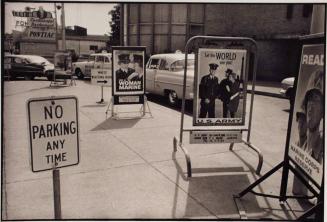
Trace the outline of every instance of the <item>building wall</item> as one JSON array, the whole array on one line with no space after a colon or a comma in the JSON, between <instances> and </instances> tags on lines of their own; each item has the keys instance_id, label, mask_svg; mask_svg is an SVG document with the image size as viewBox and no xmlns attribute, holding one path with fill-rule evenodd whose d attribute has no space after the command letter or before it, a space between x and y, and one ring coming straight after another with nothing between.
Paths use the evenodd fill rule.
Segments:
<instances>
[{"instance_id":1,"label":"building wall","mask_svg":"<svg viewBox=\"0 0 327 222\"><path fill-rule=\"evenodd\" d=\"M301 4L216 4L212 5L207 3L206 8L206 34L218 35L220 34L224 35L239 36L262 38L273 38L274 35L279 34L307 34L310 29L311 15L308 17L303 17L303 12L305 5ZM287 18L287 11L288 9L292 11L290 18Z\"/></svg>"},{"instance_id":2,"label":"building wall","mask_svg":"<svg viewBox=\"0 0 327 222\"><path fill-rule=\"evenodd\" d=\"M43 56L51 61L53 60L54 51L56 51L56 46L54 42L21 42L20 45L20 54L26 54Z\"/></svg>"},{"instance_id":3,"label":"building wall","mask_svg":"<svg viewBox=\"0 0 327 222\"><path fill-rule=\"evenodd\" d=\"M310 30L311 17L310 4L203 4L125 4L125 8L124 44L133 46L138 45L147 46L147 54L154 54L168 52L173 52L178 49L184 51L185 45L188 39L195 35L236 36L250 37L255 39L258 43L258 54L259 60L257 74L258 79L268 79L279 81L284 77L296 75L296 59L299 55L299 44L296 39L298 36L308 34Z\"/></svg>"},{"instance_id":4,"label":"building wall","mask_svg":"<svg viewBox=\"0 0 327 222\"><path fill-rule=\"evenodd\" d=\"M106 47L106 42L102 41L96 41L78 40L66 40L66 49L74 49L75 51L78 55L83 54L87 54L94 53L94 50L92 50L91 51L90 46L97 46L98 50L99 49L103 47ZM60 39L59 42L59 48L61 48L62 41Z\"/></svg>"}]
</instances>

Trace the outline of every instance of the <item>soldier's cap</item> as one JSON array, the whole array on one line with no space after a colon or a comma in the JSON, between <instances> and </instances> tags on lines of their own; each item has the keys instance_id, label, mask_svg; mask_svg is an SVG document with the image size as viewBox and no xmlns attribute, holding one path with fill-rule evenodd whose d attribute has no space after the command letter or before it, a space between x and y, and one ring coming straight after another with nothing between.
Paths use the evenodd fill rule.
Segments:
<instances>
[{"instance_id":1,"label":"soldier's cap","mask_svg":"<svg viewBox=\"0 0 327 222\"><path fill-rule=\"evenodd\" d=\"M306 115L305 111L301 108L296 112L296 120L297 120L301 117L299 116L306 117Z\"/></svg>"},{"instance_id":2,"label":"soldier's cap","mask_svg":"<svg viewBox=\"0 0 327 222\"><path fill-rule=\"evenodd\" d=\"M138 63L141 67L143 64L143 56L141 55L133 55L134 61L133 59L134 63Z\"/></svg>"},{"instance_id":3,"label":"soldier's cap","mask_svg":"<svg viewBox=\"0 0 327 222\"><path fill-rule=\"evenodd\" d=\"M129 63L130 62L129 55L130 54L121 54L119 55L118 56L118 61L119 59L118 63Z\"/></svg>"},{"instance_id":4,"label":"soldier's cap","mask_svg":"<svg viewBox=\"0 0 327 222\"><path fill-rule=\"evenodd\" d=\"M302 103L301 107L303 110L307 110L306 109L307 102L310 96L315 92L318 93L323 99L323 85L324 81L323 77L324 75L324 71L322 70L317 70L313 72L309 78L306 90L306 93Z\"/></svg>"},{"instance_id":5,"label":"soldier's cap","mask_svg":"<svg viewBox=\"0 0 327 222\"><path fill-rule=\"evenodd\" d=\"M215 70L216 70L219 65L215 63L210 63L209 65L210 69Z\"/></svg>"}]
</instances>

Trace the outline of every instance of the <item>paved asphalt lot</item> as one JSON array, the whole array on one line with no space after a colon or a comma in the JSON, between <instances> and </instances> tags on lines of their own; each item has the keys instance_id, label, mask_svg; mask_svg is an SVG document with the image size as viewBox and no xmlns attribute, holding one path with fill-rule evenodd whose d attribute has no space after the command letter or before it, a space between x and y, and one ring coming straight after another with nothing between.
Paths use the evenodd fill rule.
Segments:
<instances>
[{"instance_id":1,"label":"paved asphalt lot","mask_svg":"<svg viewBox=\"0 0 327 222\"><path fill-rule=\"evenodd\" d=\"M104 93L105 105L99 105L95 102L100 100L101 92L99 86L91 85L89 81L76 81L76 86L60 87L49 87L50 82L41 80L34 81L4 81L3 102L3 162L2 211L3 219L15 220L40 219L54 219L53 204L52 175L51 171L32 173L30 164L26 104L28 99L37 97L75 95L79 101L80 147L80 165L60 169L61 179L61 206L63 219L171 219L175 218L208 219L241 219L232 196L241 191L252 182L259 177L254 173L258 160L254 152L242 144L236 144L233 152L229 151L229 144L193 145L188 144L188 135L185 133L185 145L190 153L192 161L193 177L187 179L185 159L181 150L173 153L173 137L179 135L180 119L180 110L168 107L161 97L149 96L149 106L153 117L148 114L143 118L131 118L139 115L140 105L116 107L124 119L114 120L105 114L111 94L111 87L105 88ZM269 170L283 159L289 111L289 102L284 99L255 95L251 142L261 149L265 157L261 175ZM278 200L260 197L249 194L242 199L248 218L253 219L260 218L284 220L296 219L310 205L290 199L283 206ZM281 172L279 171L261 185L255 190L271 194L279 194ZM191 125L192 119L188 114L185 120L186 125ZM291 174L288 190L289 194L292 178ZM189 105L187 114L192 112Z\"/></svg>"}]
</instances>

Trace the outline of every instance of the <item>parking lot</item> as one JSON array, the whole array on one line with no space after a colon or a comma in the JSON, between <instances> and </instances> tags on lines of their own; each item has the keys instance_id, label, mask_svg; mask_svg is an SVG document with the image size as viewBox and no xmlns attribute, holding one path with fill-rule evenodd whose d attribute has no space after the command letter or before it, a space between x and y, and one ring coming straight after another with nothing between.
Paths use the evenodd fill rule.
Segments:
<instances>
[{"instance_id":1,"label":"parking lot","mask_svg":"<svg viewBox=\"0 0 327 222\"><path fill-rule=\"evenodd\" d=\"M50 87L50 82L40 77L33 81L5 81L3 93L3 216L8 220L53 219L52 171L33 173L31 169L27 119L27 101L31 98L74 95L78 98L79 104L80 150L80 163L75 166L61 168L61 206L63 219L172 219L176 218L209 219L241 219L232 196L241 191L258 178L255 171L258 160L256 154L243 144L235 144L234 151L229 151L229 144L192 145L188 144L188 135L185 133L185 145L189 150L192 162L193 178L187 178L185 158L181 150L173 153L173 137L179 135L180 119L180 109L169 107L162 97L149 96L149 104L151 115L147 113L143 118L139 118L140 105L126 105L114 107L122 119L116 120L105 114L111 98L111 87L104 87L104 105L95 103L101 99L101 87L92 84L87 80L76 80L76 86L66 86ZM261 175L283 160L289 112L289 101L284 99L255 95L251 140L263 152L264 162ZM262 198L249 194L242 199L249 220L262 218L284 220L296 219L310 205L290 199L282 206L277 199ZM281 172L279 172L258 187L257 191L273 194L279 194ZM185 121L188 126L192 124L191 111L189 106ZM291 192L291 183L288 187L288 192Z\"/></svg>"}]
</instances>

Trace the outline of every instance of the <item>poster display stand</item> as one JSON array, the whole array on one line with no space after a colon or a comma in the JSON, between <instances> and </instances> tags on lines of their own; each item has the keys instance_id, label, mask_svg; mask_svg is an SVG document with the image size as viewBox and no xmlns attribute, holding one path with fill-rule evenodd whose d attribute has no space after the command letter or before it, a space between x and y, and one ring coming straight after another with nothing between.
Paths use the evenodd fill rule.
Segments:
<instances>
[{"instance_id":1,"label":"poster display stand","mask_svg":"<svg viewBox=\"0 0 327 222\"><path fill-rule=\"evenodd\" d=\"M258 156L258 164L255 173L260 174L263 162L263 156L260 150L250 142L254 94L256 78L257 50L256 42L252 38L234 37L198 36L194 36L187 41L185 48L185 55L183 92L181 114L180 134L179 138L173 137L173 147L175 153L179 147L185 155L187 166L187 173L188 177L192 177L192 171L190 154L183 143L183 133L190 132L190 136L199 135L194 137L197 137L207 141L203 143L229 143L229 149L233 151L234 143L242 142L249 148L256 152ZM203 117L201 113L203 101L202 97L201 102L194 99L193 118L193 127L184 127L185 104L186 84L187 74L188 54L191 48L198 58L195 60L196 66L194 90L194 96L196 99L199 94L201 98L201 83L208 77L202 76L201 82L199 78L202 71L202 74L209 65L209 70L216 70L219 66L226 70L226 77L229 70L237 68L233 71L238 73L237 78L243 80L243 90L239 92L243 94L243 106L238 109L242 109L241 118L225 118L225 113L223 118L210 118L210 110L209 113L209 118ZM245 122L247 79L249 71L252 73L252 84L249 115L247 125ZM231 140L226 140L218 135L227 135L226 132L236 139L235 141ZM247 132L247 140L242 139L242 132ZM200 135L205 131L209 131L210 134ZM207 138L216 138L208 142ZM224 124L228 122L232 124ZM235 74L231 72L230 75ZM218 132L225 132L221 134Z\"/></svg>"},{"instance_id":2,"label":"poster display stand","mask_svg":"<svg viewBox=\"0 0 327 222\"><path fill-rule=\"evenodd\" d=\"M323 110L325 96L324 92L325 74L325 44L325 35L316 34L302 37L302 49L301 58L298 63L299 63L298 75L295 79L294 86L296 92L294 100L294 104L291 104L285 148L284 160L238 194L233 196L241 216L241 213L243 208L241 198L248 193L259 196L278 199L282 204L290 198L299 199L311 199L316 198L316 202L314 206L309 209L296 220L302 221L323 221L324 197L324 127L322 123L324 122L324 114ZM253 189L279 170L282 169L282 175L279 195L274 195L255 192ZM290 170L294 175L312 194L290 195L286 195L289 175ZM302 134L305 139L301 143ZM304 119L304 125L301 119L301 115Z\"/></svg>"},{"instance_id":3,"label":"poster display stand","mask_svg":"<svg viewBox=\"0 0 327 222\"><path fill-rule=\"evenodd\" d=\"M112 47L112 97L110 102L106 111L106 116L110 111L111 115L111 118L120 119L119 113L134 113L137 111L123 112L119 112L115 110L115 106L120 105L124 105L141 104L141 110L136 112L142 114L136 118L144 117L147 112L152 116L145 94L145 86L146 74L145 63L146 47L139 46L131 47L118 46L116 47Z\"/></svg>"}]
</instances>

